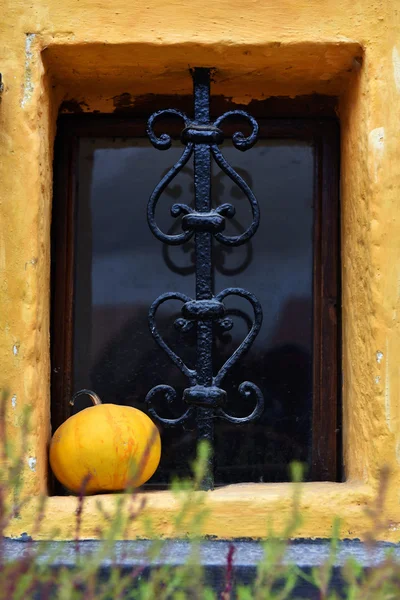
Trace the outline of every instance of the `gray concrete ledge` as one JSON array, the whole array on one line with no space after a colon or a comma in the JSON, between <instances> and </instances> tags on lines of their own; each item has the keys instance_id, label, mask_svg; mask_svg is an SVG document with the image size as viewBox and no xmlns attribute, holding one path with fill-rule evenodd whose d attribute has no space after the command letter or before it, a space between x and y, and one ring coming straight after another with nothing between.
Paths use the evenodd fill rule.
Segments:
<instances>
[{"instance_id":1,"label":"gray concrete ledge","mask_svg":"<svg viewBox=\"0 0 400 600\"><path fill-rule=\"evenodd\" d=\"M204 566L217 567L225 567L230 543L235 546L234 567L256 567L263 557L264 552L262 543L257 541L239 540L227 541L215 540L199 542L201 562ZM14 560L31 554L38 556L38 560L48 560L51 556L51 565L72 567L77 563L76 544L72 542L33 542L25 538L21 540L5 539L5 556L7 560ZM335 566L340 567L351 557L364 567L370 567L382 563L389 549L400 562L400 545L387 543L379 543L373 549L367 548L361 541L345 540L339 543ZM329 542L325 540L294 540L288 546L285 557L285 562L294 563L303 568L309 568L320 565L326 561L330 553ZM112 546L112 556L101 561L102 568L117 565L122 567L149 564L149 551L153 542L144 541L125 541L115 542ZM164 542L159 556L151 562L151 566L164 565L178 566L185 563L193 546L189 541L169 540ZM86 540L79 542L79 551L81 555L89 555L100 551L103 542Z\"/></svg>"}]
</instances>

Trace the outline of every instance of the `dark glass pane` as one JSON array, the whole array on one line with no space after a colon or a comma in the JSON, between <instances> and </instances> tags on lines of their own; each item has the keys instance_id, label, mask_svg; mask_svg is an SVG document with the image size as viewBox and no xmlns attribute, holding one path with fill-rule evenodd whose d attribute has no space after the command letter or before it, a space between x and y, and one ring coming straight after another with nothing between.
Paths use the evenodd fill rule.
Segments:
<instances>
[{"instance_id":1,"label":"dark glass pane","mask_svg":"<svg viewBox=\"0 0 400 600\"><path fill-rule=\"evenodd\" d=\"M215 475L217 484L245 481L283 481L288 479L288 465L293 459L310 462L312 395L312 288L313 186L314 154L312 145L298 141L260 140L252 150L242 154L228 144L223 146L224 155L248 183L257 197L261 208L261 225L253 239L243 247L231 249L214 244L215 292L233 286L244 287L255 294L261 302L264 313L263 327L251 350L225 379L223 387L228 391L228 412L241 417L254 408L238 395L237 387L244 380L254 381L262 390L267 405L260 421L244 425L233 425L220 420L215 421ZM179 291L194 297L194 259L192 241L183 247L165 247L151 234L146 221L147 200L155 185L181 154L182 147L176 144L167 152L156 151L146 140L130 139L84 138L80 140L75 267L74 340L74 390L88 387L96 391L104 401L132 405L145 410L144 397L155 384L166 383L175 387L178 393L177 406L164 406L161 398L157 408L164 417L179 416L185 408L179 399L188 382L151 338L147 323L148 306L160 294L167 291ZM183 428L161 428L163 447L161 466L150 482L154 485L167 483L173 475L185 475L196 445L195 423L189 423ZM215 372L240 344L248 330L253 312L243 299L233 298L226 301L234 321L234 329L215 341ZM232 202L237 213L226 232L236 234L250 223L251 213L248 202L235 184L213 165L213 203ZM163 231L178 232L181 226L169 214L170 206L177 201L193 203L193 165L189 163L160 199L157 221ZM166 340L190 366L194 366L195 350L193 334L180 334L173 326L181 305L173 301L159 311L158 327ZM81 410L86 404L80 400L75 410Z\"/></svg>"}]
</instances>

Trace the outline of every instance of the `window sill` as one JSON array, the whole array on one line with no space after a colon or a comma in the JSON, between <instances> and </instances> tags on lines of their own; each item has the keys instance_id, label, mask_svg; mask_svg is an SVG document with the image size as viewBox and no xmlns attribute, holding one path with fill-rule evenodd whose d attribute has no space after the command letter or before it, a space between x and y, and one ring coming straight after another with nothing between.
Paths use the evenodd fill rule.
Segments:
<instances>
[{"instance_id":1,"label":"window sill","mask_svg":"<svg viewBox=\"0 0 400 600\"><path fill-rule=\"evenodd\" d=\"M204 520L203 535L222 539L243 538L261 538L266 536L270 524L276 533L282 531L289 520L293 510L293 484L288 483L272 484L261 483L257 484L235 484L205 493L205 505L209 513ZM330 537L335 516L339 516L341 520L341 538L363 538L365 532L371 528L371 522L364 509L373 502L375 496L372 488L366 484L353 482L339 483L325 482L302 483L299 506L303 521L295 535L303 538ZM7 528L6 536L20 539L24 534L39 539L66 540L75 538L77 498L72 496L60 497L48 497L45 515L39 534L35 534L34 524L38 509L38 500L33 498ZM137 494L137 502L144 497L146 501L143 514L152 521L154 531L157 536L169 538L179 538L189 533L185 526L175 527L174 520L181 502L171 491L155 491ZM99 495L86 498L82 515L81 532L82 539L97 539L99 528L104 527L104 520L98 509L99 500L107 513L115 510L118 495ZM146 537L143 521L139 518L131 524L128 535L130 539ZM394 541L398 535L393 527L383 534L386 541Z\"/></svg>"}]
</instances>

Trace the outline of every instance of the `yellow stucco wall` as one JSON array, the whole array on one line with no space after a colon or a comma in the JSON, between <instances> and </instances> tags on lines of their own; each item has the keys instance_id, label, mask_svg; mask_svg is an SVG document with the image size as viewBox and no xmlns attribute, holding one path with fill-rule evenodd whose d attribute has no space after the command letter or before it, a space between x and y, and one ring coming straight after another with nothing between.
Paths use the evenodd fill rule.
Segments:
<instances>
[{"instance_id":1,"label":"yellow stucco wall","mask_svg":"<svg viewBox=\"0 0 400 600\"><path fill-rule=\"evenodd\" d=\"M56 116L60 102L67 97L86 101L92 109L113 110L112 96L127 92L134 96L146 93L189 91L188 65L217 67L215 90L242 101L274 95L294 96L314 92L339 96L342 127L341 174L342 227L344 452L346 483L305 484L301 501L305 520L298 534L309 537L330 535L333 514L342 516L342 537L361 537L370 524L364 507L374 497L379 468L385 464L392 469L381 538L396 541L400 538L400 348L399 335L400 303L400 0L150 0L144 1L57 0L1 0L0 41L0 68L4 83L0 112L0 346L1 384L12 393L7 408L7 427L15 440L18 436L24 404L33 406L34 423L24 474L24 493L33 498L9 527L10 536L32 531L36 495L46 490L49 425L49 285L52 178L51 165ZM289 484L231 486L206 495L210 511L203 533L224 537L263 535L269 516L282 523L291 510L291 492ZM73 536L74 498L50 498L41 535L51 537L55 522L60 526L59 538ZM146 510L155 517L159 533L170 534L174 501L168 492L158 492L149 498ZM100 517L96 517L95 499L88 499L83 519L82 534L94 538ZM140 533L139 525L132 525L131 535ZM115 497L104 497L105 504L113 504Z\"/></svg>"}]
</instances>

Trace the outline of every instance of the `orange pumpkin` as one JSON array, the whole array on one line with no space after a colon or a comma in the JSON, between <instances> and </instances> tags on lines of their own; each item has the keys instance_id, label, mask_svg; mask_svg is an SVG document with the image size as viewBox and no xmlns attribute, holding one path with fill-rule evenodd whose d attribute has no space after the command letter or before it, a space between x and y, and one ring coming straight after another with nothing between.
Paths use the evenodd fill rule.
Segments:
<instances>
[{"instance_id":1,"label":"orange pumpkin","mask_svg":"<svg viewBox=\"0 0 400 600\"><path fill-rule=\"evenodd\" d=\"M50 446L50 465L58 481L71 491L78 494L81 490L83 482L86 482L85 494L119 491L130 485L138 487L146 482L153 475L159 464L161 452L161 442L159 432L155 425L145 413L132 407L109 404L102 404L100 399L95 393L88 390L83 390L74 395L71 405L78 395L85 394L90 396L94 405L70 417L54 433Z\"/></svg>"}]
</instances>

